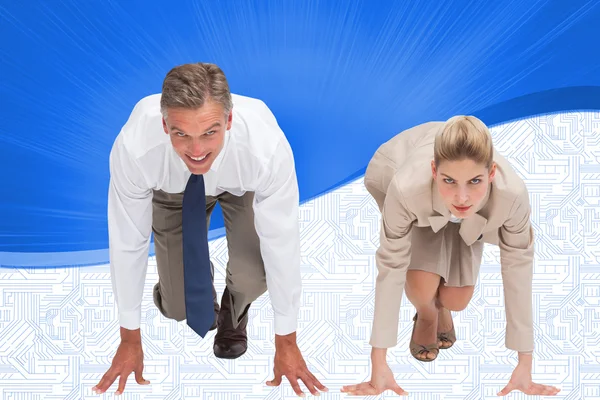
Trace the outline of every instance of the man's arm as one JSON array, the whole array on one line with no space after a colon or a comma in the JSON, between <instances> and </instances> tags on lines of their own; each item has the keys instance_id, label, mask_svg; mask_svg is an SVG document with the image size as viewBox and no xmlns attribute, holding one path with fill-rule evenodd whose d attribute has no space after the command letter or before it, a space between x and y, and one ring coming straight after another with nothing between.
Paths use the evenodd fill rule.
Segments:
<instances>
[{"instance_id":1,"label":"man's arm","mask_svg":"<svg viewBox=\"0 0 600 400\"><path fill-rule=\"evenodd\" d=\"M152 193L136 161L124 146L122 135L118 135L110 154L110 178L108 194L108 222L110 267L113 291L118 309L118 315L120 326L121 341L109 369L92 390L97 394L105 393L118 377L120 382L115 395L122 395L129 375L133 372L137 383L144 385L151 383L143 378L143 352L140 327L141 319L141 303L147 267L149 241L151 230L152 208Z\"/></svg>"},{"instance_id":2,"label":"man's arm","mask_svg":"<svg viewBox=\"0 0 600 400\"><path fill-rule=\"evenodd\" d=\"M532 311L532 285L534 250L534 237L530 219L530 204L527 190L524 186L523 189L513 204L509 218L499 230L499 244L501 260L501 270L503 282L507 323L505 340L507 348L513 350L521 352L533 352L534 342Z\"/></svg>"},{"instance_id":3,"label":"man's arm","mask_svg":"<svg viewBox=\"0 0 600 400\"><path fill-rule=\"evenodd\" d=\"M130 330L139 329L141 322L141 303L147 268L149 241L151 232L152 216L152 192L148 187L136 161L127 151L123 145L122 138L118 137L113 146L110 156L110 181L108 199L108 220L110 267L112 283L115 298L119 311L119 322L121 327Z\"/></svg>"},{"instance_id":4,"label":"man's arm","mask_svg":"<svg viewBox=\"0 0 600 400\"><path fill-rule=\"evenodd\" d=\"M285 139L281 139L273 157L266 169L269 173L256 190L254 198L255 226L260 242L260 248L265 267L267 288L274 312L274 328L276 335L287 335L296 331L301 292L299 216L298 214L299 194L293 155L291 148Z\"/></svg>"}]
</instances>

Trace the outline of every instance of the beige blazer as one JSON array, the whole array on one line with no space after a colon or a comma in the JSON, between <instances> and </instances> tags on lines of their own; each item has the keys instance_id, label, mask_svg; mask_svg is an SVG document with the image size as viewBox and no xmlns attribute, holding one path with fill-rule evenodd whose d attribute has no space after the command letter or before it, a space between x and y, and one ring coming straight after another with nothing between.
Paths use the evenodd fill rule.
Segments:
<instances>
[{"instance_id":1,"label":"beige blazer","mask_svg":"<svg viewBox=\"0 0 600 400\"><path fill-rule=\"evenodd\" d=\"M378 272L376 283L374 319L370 345L379 348L388 348L397 345L399 310L411 254L411 226L430 227L436 233L449 222L450 212L444 205L431 174L431 164L435 134L444 123L429 122L404 131L379 147L368 166L364 178L365 186L375 199L382 213L380 245L375 255ZM534 239L530 219L530 206L528 192L524 183L505 159L494 151L494 160L497 164L496 174L481 208L473 216L462 221L459 234L468 246L479 240L499 246L501 258L501 273L503 282L507 323L505 340L506 348L522 352L532 351L534 347L532 316L532 278L534 250Z\"/></svg>"}]
</instances>

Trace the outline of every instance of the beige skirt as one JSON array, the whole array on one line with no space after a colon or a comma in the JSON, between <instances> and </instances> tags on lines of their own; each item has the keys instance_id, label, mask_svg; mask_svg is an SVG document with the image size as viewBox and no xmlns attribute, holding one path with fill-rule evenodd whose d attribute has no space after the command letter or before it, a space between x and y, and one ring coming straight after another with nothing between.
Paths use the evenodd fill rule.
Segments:
<instances>
[{"instance_id":1,"label":"beige skirt","mask_svg":"<svg viewBox=\"0 0 600 400\"><path fill-rule=\"evenodd\" d=\"M466 245L459 233L460 223L447 222L449 223L437 232L432 231L431 227L413 227L411 231L411 259L408 270L420 270L429 272L439 275L444 281L446 286L453 287L474 286L478 278L482 258L484 241L477 241L471 246Z\"/></svg>"}]
</instances>

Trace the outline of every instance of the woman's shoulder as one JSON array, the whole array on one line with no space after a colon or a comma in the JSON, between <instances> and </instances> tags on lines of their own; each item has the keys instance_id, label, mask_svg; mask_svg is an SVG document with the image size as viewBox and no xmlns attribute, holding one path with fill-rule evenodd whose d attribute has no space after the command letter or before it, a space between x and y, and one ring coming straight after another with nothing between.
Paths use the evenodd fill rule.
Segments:
<instances>
[{"instance_id":1,"label":"woman's shoulder","mask_svg":"<svg viewBox=\"0 0 600 400\"><path fill-rule=\"evenodd\" d=\"M506 199L512 201L524 195L527 195L527 187L521 175L517 171L518 165L514 165L505 157L496 150L494 152L494 161L496 165L496 169L493 184L495 195Z\"/></svg>"},{"instance_id":2,"label":"woman's shoulder","mask_svg":"<svg viewBox=\"0 0 600 400\"><path fill-rule=\"evenodd\" d=\"M406 163L397 170L388 189L388 194L399 198L395 200L400 202L406 210L416 218L423 215L428 215L431 213L432 201L432 178L430 166L426 163Z\"/></svg>"},{"instance_id":3,"label":"woman's shoulder","mask_svg":"<svg viewBox=\"0 0 600 400\"><path fill-rule=\"evenodd\" d=\"M435 121L424 123L402 131L378 147L377 153L386 157L397 165L403 164L410 156L415 149L425 148L429 148L433 149L433 143L435 138L435 134L443 123Z\"/></svg>"}]
</instances>

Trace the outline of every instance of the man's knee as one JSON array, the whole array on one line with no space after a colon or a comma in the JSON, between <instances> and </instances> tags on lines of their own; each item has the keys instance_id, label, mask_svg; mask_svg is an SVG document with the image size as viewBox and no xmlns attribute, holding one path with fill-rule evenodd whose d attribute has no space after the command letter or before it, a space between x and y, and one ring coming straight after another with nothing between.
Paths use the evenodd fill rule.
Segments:
<instances>
[{"instance_id":1,"label":"man's knee","mask_svg":"<svg viewBox=\"0 0 600 400\"><path fill-rule=\"evenodd\" d=\"M172 319L176 321L180 322L186 319L185 306L183 309L179 308L174 308L174 309L167 312L168 313L162 314L167 318Z\"/></svg>"},{"instance_id":2,"label":"man's knee","mask_svg":"<svg viewBox=\"0 0 600 400\"><path fill-rule=\"evenodd\" d=\"M154 303L164 317L178 321L182 321L186 319L185 298L182 291L174 293L165 293L160 290L160 283L156 283L153 290L153 295Z\"/></svg>"},{"instance_id":3,"label":"man's knee","mask_svg":"<svg viewBox=\"0 0 600 400\"><path fill-rule=\"evenodd\" d=\"M239 271L232 275L228 270L226 283L229 290L233 295L240 293L243 293L245 297L253 299L253 300L259 297L267 291L266 278L264 270L250 269L247 271Z\"/></svg>"}]
</instances>

